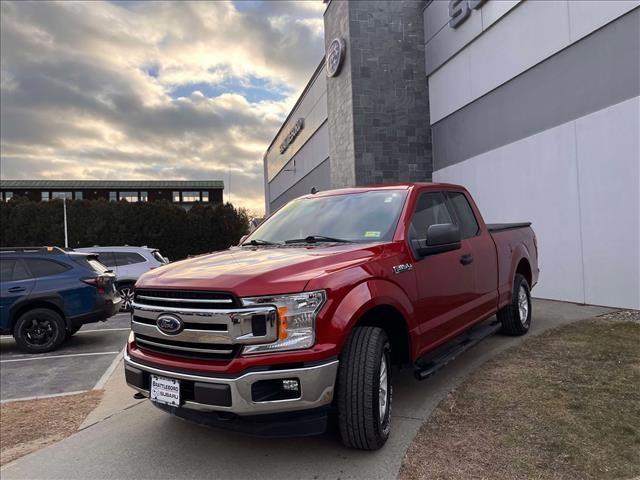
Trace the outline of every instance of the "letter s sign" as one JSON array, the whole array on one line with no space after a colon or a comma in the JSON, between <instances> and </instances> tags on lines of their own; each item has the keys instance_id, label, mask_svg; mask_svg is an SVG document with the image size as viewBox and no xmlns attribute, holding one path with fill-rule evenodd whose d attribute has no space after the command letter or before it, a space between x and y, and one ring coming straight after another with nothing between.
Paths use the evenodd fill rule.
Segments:
<instances>
[{"instance_id":1,"label":"letter s sign","mask_svg":"<svg viewBox=\"0 0 640 480\"><path fill-rule=\"evenodd\" d=\"M456 28L466 21L470 14L472 9L477 11L487 0L450 0L449 5L449 26L452 28Z\"/></svg>"}]
</instances>

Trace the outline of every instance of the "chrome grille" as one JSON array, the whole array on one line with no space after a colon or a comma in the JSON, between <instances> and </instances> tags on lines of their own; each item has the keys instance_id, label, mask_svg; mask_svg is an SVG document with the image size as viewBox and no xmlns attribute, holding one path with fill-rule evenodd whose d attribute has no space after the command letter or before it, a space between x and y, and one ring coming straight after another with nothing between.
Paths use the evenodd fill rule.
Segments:
<instances>
[{"instance_id":1,"label":"chrome grille","mask_svg":"<svg viewBox=\"0 0 640 480\"><path fill-rule=\"evenodd\" d=\"M204 358L232 358L239 350L242 344L251 344L270 343L276 341L278 324L276 307L269 305L259 305L247 307L240 307L240 302L230 294L214 292L172 291L140 289L136 291L131 325L138 345L141 349L171 355ZM158 317L164 314L180 318L182 328L176 333L164 333L157 325Z\"/></svg>"},{"instance_id":2,"label":"chrome grille","mask_svg":"<svg viewBox=\"0 0 640 480\"><path fill-rule=\"evenodd\" d=\"M200 359L230 359L239 351L240 345L220 345L185 342L178 343L138 334L135 334L135 341L139 348L143 350L169 355Z\"/></svg>"},{"instance_id":3,"label":"chrome grille","mask_svg":"<svg viewBox=\"0 0 640 480\"><path fill-rule=\"evenodd\" d=\"M191 291L136 289L135 293L134 300L148 305L174 307L178 306L190 308L205 308L209 309L239 307L240 303L232 294L221 292Z\"/></svg>"}]
</instances>

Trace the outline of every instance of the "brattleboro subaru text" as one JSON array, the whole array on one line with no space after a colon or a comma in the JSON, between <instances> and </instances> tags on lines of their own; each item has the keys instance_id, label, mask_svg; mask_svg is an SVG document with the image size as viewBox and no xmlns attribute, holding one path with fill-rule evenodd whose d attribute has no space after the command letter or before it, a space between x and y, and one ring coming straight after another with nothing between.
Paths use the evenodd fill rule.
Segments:
<instances>
[{"instance_id":1,"label":"brattleboro subaru text","mask_svg":"<svg viewBox=\"0 0 640 480\"><path fill-rule=\"evenodd\" d=\"M126 382L161 409L188 420L264 436L320 434L326 430L329 418L336 417L344 445L370 451L383 446L391 432L392 366L413 365L421 379L438 369L438 359L448 358L443 349L462 351L470 340L454 343L473 328L520 336L529 330L532 316L530 290L538 280L537 240L529 223L486 225L470 194L461 186L430 182L334 190L303 196L282 207L236 247L162 266L141 276L135 287L130 335L125 356ZM497 314L497 321L486 328L479 324Z\"/></svg>"}]
</instances>

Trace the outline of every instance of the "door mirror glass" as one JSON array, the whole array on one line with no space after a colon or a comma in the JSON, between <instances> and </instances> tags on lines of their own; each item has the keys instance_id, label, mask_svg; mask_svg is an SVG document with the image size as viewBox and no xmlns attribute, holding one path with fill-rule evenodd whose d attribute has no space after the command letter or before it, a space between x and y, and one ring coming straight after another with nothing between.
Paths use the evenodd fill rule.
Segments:
<instances>
[{"instance_id":1,"label":"door mirror glass","mask_svg":"<svg viewBox=\"0 0 640 480\"><path fill-rule=\"evenodd\" d=\"M240 245L247 239L248 235L243 235L240 239L238 243L238 245Z\"/></svg>"},{"instance_id":2,"label":"door mirror glass","mask_svg":"<svg viewBox=\"0 0 640 480\"><path fill-rule=\"evenodd\" d=\"M462 248L461 247L461 236L459 228L455 225L451 223L439 224L430 225L427 229L425 240L416 240L416 251L421 256L426 256Z\"/></svg>"}]
</instances>

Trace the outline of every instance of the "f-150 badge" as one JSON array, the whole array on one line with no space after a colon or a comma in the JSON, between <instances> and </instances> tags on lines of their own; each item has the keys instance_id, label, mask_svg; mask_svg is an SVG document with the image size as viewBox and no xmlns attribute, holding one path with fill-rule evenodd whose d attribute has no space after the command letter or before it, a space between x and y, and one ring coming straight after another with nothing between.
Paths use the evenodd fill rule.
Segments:
<instances>
[{"instance_id":1,"label":"f-150 badge","mask_svg":"<svg viewBox=\"0 0 640 480\"><path fill-rule=\"evenodd\" d=\"M406 264L402 264L393 266L393 270L395 274L397 274L413 270L413 265L409 263L404 263Z\"/></svg>"}]
</instances>

